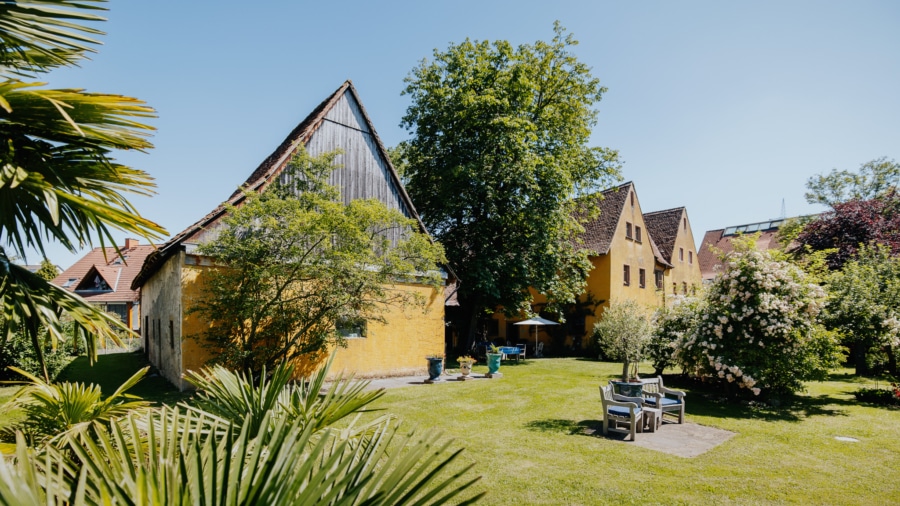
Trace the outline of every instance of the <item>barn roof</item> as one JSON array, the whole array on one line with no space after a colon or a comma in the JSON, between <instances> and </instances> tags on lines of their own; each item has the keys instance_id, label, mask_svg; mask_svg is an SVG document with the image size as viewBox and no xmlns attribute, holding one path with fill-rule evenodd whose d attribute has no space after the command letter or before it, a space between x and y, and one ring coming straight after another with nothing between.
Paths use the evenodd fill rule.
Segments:
<instances>
[{"instance_id":1,"label":"barn roof","mask_svg":"<svg viewBox=\"0 0 900 506\"><path fill-rule=\"evenodd\" d=\"M420 231L427 234L427 231L418 214L387 154L386 150L360 100L357 92L351 81L347 80L333 93L315 108L250 175L240 188L231 195L228 200L160 246L144 263L143 267L132 283L132 288L138 288L150 278L172 254L180 250L183 244L207 228L215 224L224 217L229 206L237 205L245 199L245 192L260 192L275 180L288 164L292 156L299 147L308 143L313 135L326 120L326 116L345 94L350 94L358 105L367 129L374 139L377 153L388 169L388 174L411 218L417 221Z\"/></svg>"}]
</instances>

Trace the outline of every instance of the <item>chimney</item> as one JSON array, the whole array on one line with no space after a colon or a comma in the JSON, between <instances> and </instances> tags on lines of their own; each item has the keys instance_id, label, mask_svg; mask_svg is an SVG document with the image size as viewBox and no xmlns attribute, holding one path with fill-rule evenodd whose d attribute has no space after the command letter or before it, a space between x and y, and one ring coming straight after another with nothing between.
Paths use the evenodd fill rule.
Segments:
<instances>
[{"instance_id":1,"label":"chimney","mask_svg":"<svg viewBox=\"0 0 900 506\"><path fill-rule=\"evenodd\" d=\"M130 249L138 246L139 244L139 239L131 238L126 238L125 241L125 245L124 249Z\"/></svg>"}]
</instances>

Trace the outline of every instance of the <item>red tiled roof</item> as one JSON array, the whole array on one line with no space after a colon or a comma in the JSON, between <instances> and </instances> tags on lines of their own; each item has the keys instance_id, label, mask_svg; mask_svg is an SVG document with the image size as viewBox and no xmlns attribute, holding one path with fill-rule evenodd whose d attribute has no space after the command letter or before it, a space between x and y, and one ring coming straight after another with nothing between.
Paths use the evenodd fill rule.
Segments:
<instances>
[{"instance_id":1,"label":"red tiled roof","mask_svg":"<svg viewBox=\"0 0 900 506\"><path fill-rule=\"evenodd\" d=\"M628 195L634 183L628 182L616 187L601 192L602 198L599 203L599 216L595 219L583 224L584 230L582 237L584 242L583 247L587 248L592 254L603 255L608 253Z\"/></svg>"},{"instance_id":2,"label":"red tiled roof","mask_svg":"<svg viewBox=\"0 0 900 506\"><path fill-rule=\"evenodd\" d=\"M681 207L672 209L647 213L643 215L644 221L649 234L657 246L661 255L668 263L672 263L672 256L677 235L682 222L682 218L685 208Z\"/></svg>"},{"instance_id":3,"label":"red tiled roof","mask_svg":"<svg viewBox=\"0 0 900 506\"><path fill-rule=\"evenodd\" d=\"M95 248L70 267L57 276L52 282L72 292L77 293L90 302L130 302L137 301L139 297L139 290L130 288L132 281L140 271L145 259L157 249L153 245L137 245L130 248L123 247L119 248L124 261L119 256L114 247L102 248ZM89 279L85 284L85 277L96 272L108 285L111 291L80 290L88 287L93 283Z\"/></svg>"},{"instance_id":4,"label":"red tiled roof","mask_svg":"<svg viewBox=\"0 0 900 506\"><path fill-rule=\"evenodd\" d=\"M732 239L739 236L735 235L724 236L724 229L706 231L698 253L698 261L703 281L715 278L721 268L720 256L733 251ZM762 251L780 247L777 237L778 229L776 228L760 232L756 244L758 249Z\"/></svg>"}]
</instances>

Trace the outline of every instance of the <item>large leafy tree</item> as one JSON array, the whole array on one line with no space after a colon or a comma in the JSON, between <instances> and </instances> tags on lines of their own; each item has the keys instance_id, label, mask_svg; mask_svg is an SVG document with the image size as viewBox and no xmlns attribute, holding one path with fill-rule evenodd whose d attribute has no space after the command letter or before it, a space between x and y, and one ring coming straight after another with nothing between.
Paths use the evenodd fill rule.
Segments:
<instances>
[{"instance_id":1,"label":"large leafy tree","mask_svg":"<svg viewBox=\"0 0 900 506\"><path fill-rule=\"evenodd\" d=\"M858 258L848 261L841 270L833 273L828 279L828 297L823 319L825 324L839 332L844 343L851 348L857 375L869 372L872 359L883 357L887 359L890 373L897 375L896 355L900 340L900 259L885 246L875 247L864 247L859 253Z\"/></svg>"},{"instance_id":2,"label":"large leafy tree","mask_svg":"<svg viewBox=\"0 0 900 506\"><path fill-rule=\"evenodd\" d=\"M598 113L592 108L606 90L571 50L578 43L556 22L552 41L512 46L508 41L465 41L442 51L435 50L432 61L424 60L407 76L405 92L412 101L401 123L413 134L394 154L400 154L408 190L427 227L445 247L450 264L463 280L459 293L463 324L471 344L479 315L500 306L509 314L531 309L531 287L557 301L572 301L582 291L589 266L586 255L570 239L581 229L573 214L573 198L606 186L618 175L617 152L587 144Z\"/></svg>"},{"instance_id":3,"label":"large leafy tree","mask_svg":"<svg viewBox=\"0 0 900 506\"><path fill-rule=\"evenodd\" d=\"M152 147L146 138L152 128L141 122L155 114L138 99L117 95L90 93L77 89L46 89L43 82L25 81L54 68L76 64L97 42L93 37L102 33L90 25L104 19L93 12L101 8L97 0L38 0L0 3L0 186L0 278L0 338L8 338L19 329L28 332L42 363L39 334L47 330L53 343L63 338L61 319L64 314L74 319L77 334L87 339L89 355L94 358L97 338L119 340L113 327L125 327L76 296L10 262L10 255L24 256L28 247L44 253L45 241L57 241L73 252L99 238L100 244L116 244L111 234L115 229L154 240L162 237L166 230L139 215L126 196L130 194L146 195L152 193L153 181L147 173L114 162L110 152L117 149L145 150Z\"/></svg>"},{"instance_id":4,"label":"large leafy tree","mask_svg":"<svg viewBox=\"0 0 900 506\"><path fill-rule=\"evenodd\" d=\"M441 283L438 264L444 260L442 248L417 230L417 223L374 199L356 200L344 205L336 188L327 184L327 178L334 169L335 152L312 158L302 148L289 164L283 183L276 183L261 194L249 194L243 205L231 208L220 235L199 249L216 260L221 268L212 271L200 297L193 303L191 310L214 323L204 336L215 352L217 361L233 368L256 371L282 361L292 361L302 356L314 357L335 342L342 343L335 327L356 326L366 320L381 320L385 305L422 305L425 301L410 290L397 289L396 285L415 278L436 287ZM388 231L399 231L401 239L392 244Z\"/></svg>"},{"instance_id":5,"label":"large leafy tree","mask_svg":"<svg viewBox=\"0 0 900 506\"><path fill-rule=\"evenodd\" d=\"M798 252L833 250L825 256L830 269L838 270L849 260L855 258L861 245L877 244L886 246L895 254L900 252L900 197L892 190L885 195L867 200L854 200L834 204L832 210L805 224L796 239Z\"/></svg>"},{"instance_id":6,"label":"large leafy tree","mask_svg":"<svg viewBox=\"0 0 900 506\"><path fill-rule=\"evenodd\" d=\"M808 191L805 196L808 202L822 204L830 206L851 200L864 201L880 197L896 189L900 179L900 164L893 160L882 157L862 164L857 172L833 169L830 173L813 176L807 182Z\"/></svg>"}]
</instances>

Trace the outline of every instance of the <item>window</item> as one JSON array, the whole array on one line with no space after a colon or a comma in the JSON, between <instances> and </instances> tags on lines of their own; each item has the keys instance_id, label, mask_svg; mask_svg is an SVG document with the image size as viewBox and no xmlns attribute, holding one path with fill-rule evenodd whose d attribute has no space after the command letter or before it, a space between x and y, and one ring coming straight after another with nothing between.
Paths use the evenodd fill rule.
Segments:
<instances>
[{"instance_id":1,"label":"window","mask_svg":"<svg viewBox=\"0 0 900 506\"><path fill-rule=\"evenodd\" d=\"M628 265L624 265L624 285L629 287L630 283L630 266Z\"/></svg>"},{"instance_id":2,"label":"window","mask_svg":"<svg viewBox=\"0 0 900 506\"><path fill-rule=\"evenodd\" d=\"M641 227L637 226L635 226L635 241L639 243L642 241Z\"/></svg>"},{"instance_id":3,"label":"window","mask_svg":"<svg viewBox=\"0 0 900 506\"><path fill-rule=\"evenodd\" d=\"M335 323L337 334L344 338L362 338L366 337L366 323L365 319L357 318L342 318Z\"/></svg>"},{"instance_id":4,"label":"window","mask_svg":"<svg viewBox=\"0 0 900 506\"><path fill-rule=\"evenodd\" d=\"M129 322L127 321L128 316L127 305L122 303L109 303L106 305L105 312L115 314L121 322L125 323Z\"/></svg>"},{"instance_id":5,"label":"window","mask_svg":"<svg viewBox=\"0 0 900 506\"><path fill-rule=\"evenodd\" d=\"M663 290L664 288L663 284L664 282L664 274L662 270L656 269L655 271L654 269L655 281L655 285L658 290Z\"/></svg>"},{"instance_id":6,"label":"window","mask_svg":"<svg viewBox=\"0 0 900 506\"><path fill-rule=\"evenodd\" d=\"M674 282L672 284L673 289L672 293L674 294L672 295L677 295L677 284L678 283Z\"/></svg>"},{"instance_id":7,"label":"window","mask_svg":"<svg viewBox=\"0 0 900 506\"><path fill-rule=\"evenodd\" d=\"M646 274L645 269L641 268L639 270L639 284L640 288L645 288L646 284Z\"/></svg>"},{"instance_id":8,"label":"window","mask_svg":"<svg viewBox=\"0 0 900 506\"><path fill-rule=\"evenodd\" d=\"M67 288L72 286L78 279L76 278L69 278L62 286L62 287Z\"/></svg>"},{"instance_id":9,"label":"window","mask_svg":"<svg viewBox=\"0 0 900 506\"><path fill-rule=\"evenodd\" d=\"M626 223L626 238L631 239L633 239L633 231L632 233L633 228L631 223L627 222Z\"/></svg>"},{"instance_id":10,"label":"window","mask_svg":"<svg viewBox=\"0 0 900 506\"><path fill-rule=\"evenodd\" d=\"M683 218L683 227L686 232L687 228L686 218L687 217Z\"/></svg>"},{"instance_id":11,"label":"window","mask_svg":"<svg viewBox=\"0 0 900 506\"><path fill-rule=\"evenodd\" d=\"M685 282L682 283L683 293L685 295L687 295L688 292L687 283Z\"/></svg>"},{"instance_id":12,"label":"window","mask_svg":"<svg viewBox=\"0 0 900 506\"><path fill-rule=\"evenodd\" d=\"M168 335L169 340L170 348L174 349L174 324L173 320L169 320L169 337Z\"/></svg>"},{"instance_id":13,"label":"window","mask_svg":"<svg viewBox=\"0 0 900 506\"><path fill-rule=\"evenodd\" d=\"M690 251L688 252L689 264L692 264L693 262L693 255L692 251Z\"/></svg>"},{"instance_id":14,"label":"window","mask_svg":"<svg viewBox=\"0 0 900 506\"><path fill-rule=\"evenodd\" d=\"M633 191L631 194L630 192L630 202L632 207L634 207L635 203L635 199Z\"/></svg>"},{"instance_id":15,"label":"window","mask_svg":"<svg viewBox=\"0 0 900 506\"><path fill-rule=\"evenodd\" d=\"M679 248L679 260L683 262L684 260L684 250L683 248Z\"/></svg>"}]
</instances>

